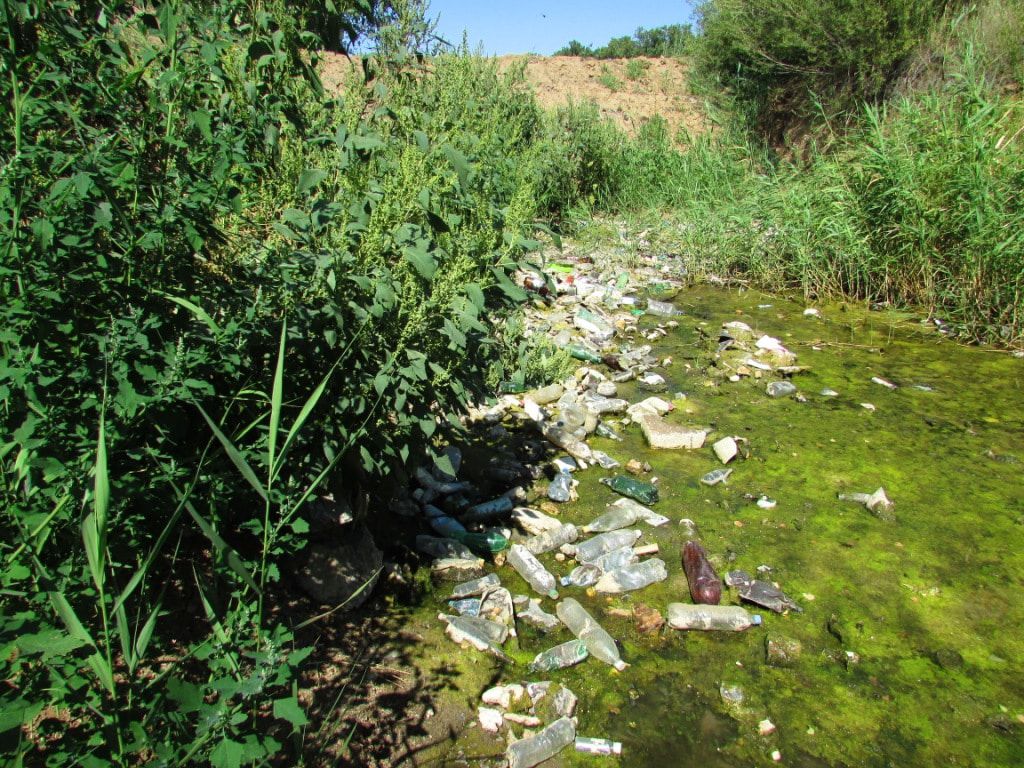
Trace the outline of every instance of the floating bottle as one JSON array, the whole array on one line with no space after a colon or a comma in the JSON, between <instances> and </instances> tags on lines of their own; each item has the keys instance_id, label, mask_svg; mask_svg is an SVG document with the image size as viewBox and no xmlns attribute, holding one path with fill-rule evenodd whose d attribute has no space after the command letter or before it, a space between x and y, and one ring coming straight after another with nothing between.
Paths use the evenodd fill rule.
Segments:
<instances>
[{"instance_id":1,"label":"floating bottle","mask_svg":"<svg viewBox=\"0 0 1024 768\"><path fill-rule=\"evenodd\" d=\"M507 561L530 585L536 591L540 594L555 598L557 597L556 584L554 576L548 572L536 557L524 546L516 544L510 547L507 557Z\"/></svg>"},{"instance_id":2,"label":"floating bottle","mask_svg":"<svg viewBox=\"0 0 1024 768\"><path fill-rule=\"evenodd\" d=\"M460 631L483 639L490 643L500 646L508 637L508 627L483 618L464 615L460 616L456 615L439 614L438 618L450 625L455 627Z\"/></svg>"},{"instance_id":3,"label":"floating bottle","mask_svg":"<svg viewBox=\"0 0 1024 768\"><path fill-rule=\"evenodd\" d=\"M741 631L761 624L761 615L751 614L739 606L698 605L678 603L670 603L667 610L667 623L675 630L708 630Z\"/></svg>"},{"instance_id":4,"label":"floating bottle","mask_svg":"<svg viewBox=\"0 0 1024 768\"><path fill-rule=\"evenodd\" d=\"M617 475L610 478L601 478L600 482L620 494L634 499L644 504L652 504L657 503L659 496L657 487L650 483L632 477Z\"/></svg>"},{"instance_id":5,"label":"floating bottle","mask_svg":"<svg viewBox=\"0 0 1024 768\"><path fill-rule=\"evenodd\" d=\"M670 317L682 314L682 312L676 309L671 303L660 301L653 299L648 299L647 306L647 312L655 316Z\"/></svg>"},{"instance_id":6,"label":"floating bottle","mask_svg":"<svg viewBox=\"0 0 1024 768\"><path fill-rule=\"evenodd\" d=\"M584 661L590 655L585 645L580 639L575 639L548 649L536 655L536 656L529 666L529 672L546 672L566 668Z\"/></svg>"},{"instance_id":7,"label":"floating bottle","mask_svg":"<svg viewBox=\"0 0 1024 768\"><path fill-rule=\"evenodd\" d=\"M522 739L509 745L506 752L509 768L531 768L549 759L566 747L574 743L575 735L575 727L572 720L568 718L561 718L531 737Z\"/></svg>"},{"instance_id":8,"label":"floating bottle","mask_svg":"<svg viewBox=\"0 0 1024 768\"><path fill-rule=\"evenodd\" d=\"M600 534L575 545L572 554L579 563L593 562L598 557L614 550L633 545L641 535L641 531L634 529L625 529Z\"/></svg>"},{"instance_id":9,"label":"floating bottle","mask_svg":"<svg viewBox=\"0 0 1024 768\"><path fill-rule=\"evenodd\" d=\"M584 532L606 532L625 528L642 520L655 527L666 524L669 519L628 498L621 498L608 506L605 513L583 527Z\"/></svg>"},{"instance_id":10,"label":"floating bottle","mask_svg":"<svg viewBox=\"0 0 1024 768\"><path fill-rule=\"evenodd\" d=\"M641 562L625 566L605 573L594 586L597 592L609 594L616 594L640 589L668 578L668 573L666 565L661 559L653 558Z\"/></svg>"},{"instance_id":11,"label":"floating bottle","mask_svg":"<svg viewBox=\"0 0 1024 768\"><path fill-rule=\"evenodd\" d=\"M682 558L683 567L688 581L690 593L695 604L718 605L721 599L722 583L707 558L705 552L699 543L691 540L687 542L683 549Z\"/></svg>"},{"instance_id":12,"label":"floating bottle","mask_svg":"<svg viewBox=\"0 0 1024 768\"><path fill-rule=\"evenodd\" d=\"M579 538L579 530L573 524L565 524L556 530L543 532L524 541L523 546L533 554L538 555L555 550L564 545L574 543Z\"/></svg>"},{"instance_id":13,"label":"floating bottle","mask_svg":"<svg viewBox=\"0 0 1024 768\"><path fill-rule=\"evenodd\" d=\"M565 598L556 607L556 613L562 621L585 645L590 654L602 661L611 665L617 670L622 671L628 666L619 656L619 652L614 640L574 598Z\"/></svg>"}]
</instances>

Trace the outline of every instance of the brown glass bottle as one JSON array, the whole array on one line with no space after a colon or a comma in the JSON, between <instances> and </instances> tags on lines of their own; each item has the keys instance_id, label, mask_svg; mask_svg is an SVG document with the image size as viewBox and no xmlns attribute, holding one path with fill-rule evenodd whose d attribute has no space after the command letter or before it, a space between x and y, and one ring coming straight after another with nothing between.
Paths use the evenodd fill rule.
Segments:
<instances>
[{"instance_id":1,"label":"brown glass bottle","mask_svg":"<svg viewBox=\"0 0 1024 768\"><path fill-rule=\"evenodd\" d=\"M722 583L708 560L704 551L700 544L694 541L688 541L683 549L682 558L683 567L686 574L692 599L695 603L713 605L718 605L721 599Z\"/></svg>"}]
</instances>

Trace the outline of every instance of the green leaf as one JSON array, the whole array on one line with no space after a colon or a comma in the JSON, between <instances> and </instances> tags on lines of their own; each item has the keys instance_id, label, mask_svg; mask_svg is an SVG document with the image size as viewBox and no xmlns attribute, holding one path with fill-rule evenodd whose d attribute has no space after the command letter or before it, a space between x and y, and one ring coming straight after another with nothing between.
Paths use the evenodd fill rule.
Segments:
<instances>
[{"instance_id":1,"label":"green leaf","mask_svg":"<svg viewBox=\"0 0 1024 768\"><path fill-rule=\"evenodd\" d=\"M219 335L221 331L219 327L208 313L200 307L192 302L180 297L172 296L163 292L157 291L157 293L188 310L208 326L213 333Z\"/></svg>"},{"instance_id":2,"label":"green leaf","mask_svg":"<svg viewBox=\"0 0 1024 768\"><path fill-rule=\"evenodd\" d=\"M201 406L197 404L199 410L229 457L241 474L265 501L269 500L267 491L261 484L252 468L226 435L220 429Z\"/></svg>"},{"instance_id":3,"label":"green leaf","mask_svg":"<svg viewBox=\"0 0 1024 768\"><path fill-rule=\"evenodd\" d=\"M433 278L437 268L436 262L431 254L420 245L403 248L403 257L410 263L423 278L429 281Z\"/></svg>"},{"instance_id":4,"label":"green leaf","mask_svg":"<svg viewBox=\"0 0 1024 768\"><path fill-rule=\"evenodd\" d=\"M293 730L297 730L300 727L308 724L308 719L298 702L296 697L292 697L275 700L273 704L273 713L275 717L282 719L288 722L293 726Z\"/></svg>"},{"instance_id":5,"label":"green leaf","mask_svg":"<svg viewBox=\"0 0 1024 768\"><path fill-rule=\"evenodd\" d=\"M469 159L461 152L450 145L445 144L442 149L443 153L458 175L461 186L467 187L472 168Z\"/></svg>"},{"instance_id":6,"label":"green leaf","mask_svg":"<svg viewBox=\"0 0 1024 768\"><path fill-rule=\"evenodd\" d=\"M22 655L41 654L43 662L53 657L62 657L83 646L89 644L82 638L73 636L56 628L38 633L19 636L14 643Z\"/></svg>"},{"instance_id":7,"label":"green leaf","mask_svg":"<svg viewBox=\"0 0 1024 768\"><path fill-rule=\"evenodd\" d=\"M316 169L307 169L301 173L297 187L297 193L301 195L307 193L316 187L326 179L330 175L327 171Z\"/></svg>"},{"instance_id":8,"label":"green leaf","mask_svg":"<svg viewBox=\"0 0 1024 768\"><path fill-rule=\"evenodd\" d=\"M233 741L229 738L225 738L214 748L210 754L210 759L211 765L215 768L240 768L244 755L245 748L243 744L238 742Z\"/></svg>"},{"instance_id":9,"label":"green leaf","mask_svg":"<svg viewBox=\"0 0 1024 768\"><path fill-rule=\"evenodd\" d=\"M465 285L465 290L467 295L475 307L479 310L483 310L485 306L485 298L482 290L479 285L473 283Z\"/></svg>"},{"instance_id":10,"label":"green leaf","mask_svg":"<svg viewBox=\"0 0 1024 768\"><path fill-rule=\"evenodd\" d=\"M275 368L271 401L271 408L268 438L268 454L267 465L269 476L267 484L268 489L272 485L274 476L275 454L283 397L283 380L287 325L286 320L282 320L277 362Z\"/></svg>"}]
</instances>

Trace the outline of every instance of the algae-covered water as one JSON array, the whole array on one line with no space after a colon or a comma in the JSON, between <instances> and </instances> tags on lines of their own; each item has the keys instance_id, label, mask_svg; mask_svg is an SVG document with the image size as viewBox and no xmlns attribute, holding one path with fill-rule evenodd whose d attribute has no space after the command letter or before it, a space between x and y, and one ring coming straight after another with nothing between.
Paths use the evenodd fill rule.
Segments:
<instances>
[{"instance_id":1,"label":"algae-covered water","mask_svg":"<svg viewBox=\"0 0 1024 768\"><path fill-rule=\"evenodd\" d=\"M622 429L623 443L592 437L589 443L624 462L632 457L651 464L662 495L654 510L673 519L665 528L644 528L640 544L657 542L671 574L667 582L612 600L569 587L561 594L578 598L619 642L629 668L620 674L595 659L547 678L563 682L580 696L578 734L622 741L624 753L618 759L563 752L551 765L696 766L772 765L776 749L784 766L1010 766L1024 763L1024 483L1023 360L989 350L956 346L930 328L892 314L841 306L822 306L820 317L803 316L804 303L758 293L707 288L691 289L677 299L680 326L654 345L659 356L670 356L668 393L686 393L668 420L713 429L706 447L695 452L649 450L636 426ZM742 633L658 632L641 636L630 619L605 612L642 602L663 612L670 601L690 602L678 552L687 537L677 520L692 517L721 575L727 569L771 566L771 578L804 609L782 615L760 610L765 624ZM730 382L714 360L719 326L740 319L758 332L778 337L809 370L792 378L805 400L767 397L764 384L777 376ZM465 704L475 702L483 685L532 679L524 667L538 651L570 638L567 630L544 637L523 626L509 646L519 665L501 668L478 656L463 670ZM582 523L599 515L616 496L597 481L611 473L595 468L578 474L580 501L562 506L563 521ZM708 445L726 434L747 438L750 457L733 461L726 485L702 486L698 478L720 465ZM450 760L501 754L504 742L469 726L447 753ZM839 492L872 492L881 485L894 502L894 521L881 520L859 504L837 500ZM787 667L769 665L765 649L768 637L799 641L802 651ZM498 571L513 593L529 590L506 566ZM745 697L740 705L725 702L720 687L737 685ZM572 568L547 554L541 558L557 576ZM439 640L438 655L472 654ZM765 494L778 503L773 510L760 509L754 501ZM446 590L439 588L425 615L441 606ZM775 732L760 736L759 723L768 718ZM640 328L654 327L660 318L643 317ZM874 376L898 385L892 390L871 381ZM623 396L635 400L644 395L626 387Z\"/></svg>"}]
</instances>

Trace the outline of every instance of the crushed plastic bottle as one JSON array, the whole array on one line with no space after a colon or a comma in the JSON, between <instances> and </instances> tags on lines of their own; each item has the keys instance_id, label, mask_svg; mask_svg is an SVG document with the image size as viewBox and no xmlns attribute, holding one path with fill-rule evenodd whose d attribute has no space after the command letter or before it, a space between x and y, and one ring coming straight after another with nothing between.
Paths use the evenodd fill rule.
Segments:
<instances>
[{"instance_id":1,"label":"crushed plastic bottle","mask_svg":"<svg viewBox=\"0 0 1024 768\"><path fill-rule=\"evenodd\" d=\"M600 482L620 494L634 499L644 504L652 504L657 503L659 496L657 487L650 483L632 477L621 475L617 475L610 478L601 478Z\"/></svg>"},{"instance_id":2,"label":"crushed plastic bottle","mask_svg":"<svg viewBox=\"0 0 1024 768\"><path fill-rule=\"evenodd\" d=\"M514 597L514 604L520 606L516 612L516 616L544 632L549 632L557 629L560 625L557 617L544 611L540 606L540 600L524 595Z\"/></svg>"},{"instance_id":3,"label":"crushed plastic bottle","mask_svg":"<svg viewBox=\"0 0 1024 768\"><path fill-rule=\"evenodd\" d=\"M575 742L575 726L572 720L568 718L561 718L531 737L522 739L509 745L506 752L509 768L531 768L549 759L566 747Z\"/></svg>"},{"instance_id":4,"label":"crushed plastic bottle","mask_svg":"<svg viewBox=\"0 0 1024 768\"><path fill-rule=\"evenodd\" d=\"M489 588L500 586L500 579L496 574L490 573L485 576L468 581L455 585L452 591L451 598L455 599L478 596Z\"/></svg>"},{"instance_id":5,"label":"crushed plastic bottle","mask_svg":"<svg viewBox=\"0 0 1024 768\"><path fill-rule=\"evenodd\" d=\"M652 315L666 317L671 317L684 314L678 310L670 303L652 299L648 299L647 304L647 312Z\"/></svg>"},{"instance_id":6,"label":"crushed plastic bottle","mask_svg":"<svg viewBox=\"0 0 1024 768\"><path fill-rule=\"evenodd\" d=\"M479 598L465 598L456 600L449 600L448 603L450 609L460 616L479 616L481 602Z\"/></svg>"},{"instance_id":7,"label":"crushed plastic bottle","mask_svg":"<svg viewBox=\"0 0 1024 768\"><path fill-rule=\"evenodd\" d=\"M538 555L555 550L564 545L574 543L579 537L579 529L571 524L565 524L556 530L548 531L532 537L523 542L523 546L533 554Z\"/></svg>"},{"instance_id":8,"label":"crushed plastic bottle","mask_svg":"<svg viewBox=\"0 0 1024 768\"><path fill-rule=\"evenodd\" d=\"M528 668L530 672L548 672L573 666L585 660L589 655L586 645L578 638L547 649L536 655Z\"/></svg>"},{"instance_id":9,"label":"crushed plastic bottle","mask_svg":"<svg viewBox=\"0 0 1024 768\"><path fill-rule=\"evenodd\" d=\"M563 586L588 587L594 585L603 575L603 570L594 564L583 564L573 569L568 575L561 578L559 583Z\"/></svg>"},{"instance_id":10,"label":"crushed plastic bottle","mask_svg":"<svg viewBox=\"0 0 1024 768\"><path fill-rule=\"evenodd\" d=\"M561 503L570 501L572 497L572 488L573 482L572 475L567 472L558 472L550 483L547 490L547 496L550 500Z\"/></svg>"},{"instance_id":11,"label":"crushed plastic bottle","mask_svg":"<svg viewBox=\"0 0 1024 768\"><path fill-rule=\"evenodd\" d=\"M632 546L624 546L606 553L596 558L588 564L598 567L602 572L608 572L638 562L639 558L638 554Z\"/></svg>"},{"instance_id":12,"label":"crushed plastic bottle","mask_svg":"<svg viewBox=\"0 0 1024 768\"><path fill-rule=\"evenodd\" d=\"M605 513L583 527L583 532L606 532L620 529L633 525L639 521L643 521L655 527L666 524L670 519L658 514L629 498L621 498L608 506Z\"/></svg>"},{"instance_id":13,"label":"crushed plastic bottle","mask_svg":"<svg viewBox=\"0 0 1024 768\"><path fill-rule=\"evenodd\" d=\"M696 604L718 605L721 599L722 583L708 560L705 552L699 543L691 540L687 542L683 549L682 558L683 567L688 581L691 597Z\"/></svg>"},{"instance_id":14,"label":"crushed plastic bottle","mask_svg":"<svg viewBox=\"0 0 1024 768\"><path fill-rule=\"evenodd\" d=\"M637 590L667 579L668 575L666 564L661 559L654 558L633 564L605 573L602 578L593 586L598 593L615 594Z\"/></svg>"},{"instance_id":15,"label":"crushed plastic bottle","mask_svg":"<svg viewBox=\"0 0 1024 768\"><path fill-rule=\"evenodd\" d=\"M592 452L589 446L570 431L554 425L545 425L542 430L543 436L553 444L570 454L573 458L589 463L592 459Z\"/></svg>"},{"instance_id":16,"label":"crushed plastic bottle","mask_svg":"<svg viewBox=\"0 0 1024 768\"><path fill-rule=\"evenodd\" d=\"M530 585L536 591L540 594L557 599L556 582L554 576L548 572L536 557L523 545L515 544L510 547L507 557L507 561Z\"/></svg>"},{"instance_id":17,"label":"crushed plastic bottle","mask_svg":"<svg viewBox=\"0 0 1024 768\"><path fill-rule=\"evenodd\" d=\"M611 665L617 670L622 672L628 665L619 657L619 652L614 640L574 598L565 598L556 607L556 613L563 623L585 644L587 649L594 657Z\"/></svg>"},{"instance_id":18,"label":"crushed plastic bottle","mask_svg":"<svg viewBox=\"0 0 1024 768\"><path fill-rule=\"evenodd\" d=\"M708 630L741 631L761 624L761 615L751 614L739 606L697 605L678 603L669 603L667 611L667 623L675 630Z\"/></svg>"},{"instance_id":19,"label":"crushed plastic bottle","mask_svg":"<svg viewBox=\"0 0 1024 768\"><path fill-rule=\"evenodd\" d=\"M634 529L626 529L602 533L575 545L573 549L573 555L577 561L581 563L592 562L600 556L617 549L631 546L641 537L641 531Z\"/></svg>"}]
</instances>

